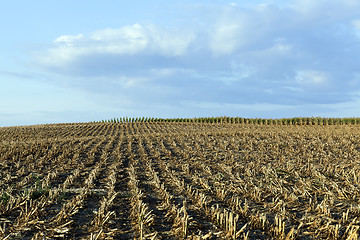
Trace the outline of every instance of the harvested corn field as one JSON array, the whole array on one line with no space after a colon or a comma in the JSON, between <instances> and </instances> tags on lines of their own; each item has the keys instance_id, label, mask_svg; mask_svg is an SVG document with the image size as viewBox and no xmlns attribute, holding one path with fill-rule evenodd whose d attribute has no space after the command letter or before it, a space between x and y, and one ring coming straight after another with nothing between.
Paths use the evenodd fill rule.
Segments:
<instances>
[{"instance_id":1,"label":"harvested corn field","mask_svg":"<svg viewBox=\"0 0 360 240\"><path fill-rule=\"evenodd\" d=\"M63 124L35 126L0 128L0 239L358 239L360 222L360 134L359 125L274 125L216 122L210 123L188 122L135 122Z\"/></svg>"}]
</instances>

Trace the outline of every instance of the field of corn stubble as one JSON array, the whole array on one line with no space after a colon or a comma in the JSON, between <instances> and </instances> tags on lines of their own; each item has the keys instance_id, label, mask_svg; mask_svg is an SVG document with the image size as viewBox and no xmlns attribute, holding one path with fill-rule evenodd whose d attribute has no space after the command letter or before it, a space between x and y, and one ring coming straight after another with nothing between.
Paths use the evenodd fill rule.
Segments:
<instances>
[{"instance_id":1,"label":"field of corn stubble","mask_svg":"<svg viewBox=\"0 0 360 240\"><path fill-rule=\"evenodd\" d=\"M0 239L358 239L360 222L360 125L273 125L230 123L166 122L142 122L110 123L94 123L62 124L0 128Z\"/></svg>"}]
</instances>

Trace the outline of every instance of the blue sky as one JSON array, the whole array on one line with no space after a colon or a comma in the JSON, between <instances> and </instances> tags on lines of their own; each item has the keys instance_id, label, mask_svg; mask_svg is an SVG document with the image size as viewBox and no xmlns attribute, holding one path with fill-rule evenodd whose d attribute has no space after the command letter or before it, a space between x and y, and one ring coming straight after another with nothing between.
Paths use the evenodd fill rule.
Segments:
<instances>
[{"instance_id":1,"label":"blue sky","mask_svg":"<svg viewBox=\"0 0 360 240\"><path fill-rule=\"evenodd\" d=\"M327 117L359 117L360 103L360 0L319 0L259 1L255 0L223 1L179 1L142 0L126 1L105 0L99 1L40 0L28 1L13 0L2 3L0 10L0 28L2 32L0 40L0 126L7 126L65 122L83 122L127 116L132 117L176 117L233 116L270 118L322 116Z\"/></svg>"}]
</instances>

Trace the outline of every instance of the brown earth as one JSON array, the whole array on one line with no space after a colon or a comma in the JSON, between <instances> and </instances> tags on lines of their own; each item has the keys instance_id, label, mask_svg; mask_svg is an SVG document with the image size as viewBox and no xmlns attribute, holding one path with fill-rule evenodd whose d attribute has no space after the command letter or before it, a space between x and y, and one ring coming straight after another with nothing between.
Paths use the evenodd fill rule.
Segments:
<instances>
[{"instance_id":1,"label":"brown earth","mask_svg":"<svg viewBox=\"0 0 360 240\"><path fill-rule=\"evenodd\" d=\"M358 125L264 125L217 123L95 123L61 124L0 128L0 239L358 239L360 220L360 131Z\"/></svg>"}]
</instances>

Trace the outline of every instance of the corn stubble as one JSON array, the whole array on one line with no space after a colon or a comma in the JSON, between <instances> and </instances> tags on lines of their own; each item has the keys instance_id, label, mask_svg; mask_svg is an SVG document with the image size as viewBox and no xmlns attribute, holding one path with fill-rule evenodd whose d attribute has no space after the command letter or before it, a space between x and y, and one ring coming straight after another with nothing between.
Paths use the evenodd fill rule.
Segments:
<instances>
[{"instance_id":1,"label":"corn stubble","mask_svg":"<svg viewBox=\"0 0 360 240\"><path fill-rule=\"evenodd\" d=\"M273 124L268 121L254 124L237 119L229 121L218 120L210 121L121 121L0 128L0 239L221 239L337 239L350 240L359 238L360 216L360 131L357 124L323 124L299 124L295 125Z\"/></svg>"}]
</instances>

